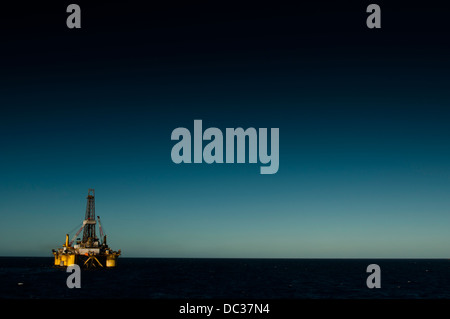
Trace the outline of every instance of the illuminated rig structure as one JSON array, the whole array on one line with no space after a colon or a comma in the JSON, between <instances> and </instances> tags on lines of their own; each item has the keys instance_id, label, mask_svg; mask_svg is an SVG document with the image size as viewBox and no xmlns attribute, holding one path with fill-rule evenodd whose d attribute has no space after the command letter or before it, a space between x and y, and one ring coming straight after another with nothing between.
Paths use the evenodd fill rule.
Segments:
<instances>
[{"instance_id":1,"label":"illuminated rig structure","mask_svg":"<svg viewBox=\"0 0 450 319\"><path fill-rule=\"evenodd\" d=\"M65 243L62 248L54 249L52 251L55 257L54 261L54 265L64 267L70 266L76 264L83 268L112 268L116 266L117 259L121 253L121 250L114 251L108 247L106 240L106 236L103 232L99 216L95 217L95 189L89 189L88 192L85 218L81 227L69 242L69 234L66 234L66 238ZM98 223L101 239L96 237L96 224ZM83 236L81 241L78 236L83 229ZM77 239L75 245L72 244Z\"/></svg>"}]
</instances>

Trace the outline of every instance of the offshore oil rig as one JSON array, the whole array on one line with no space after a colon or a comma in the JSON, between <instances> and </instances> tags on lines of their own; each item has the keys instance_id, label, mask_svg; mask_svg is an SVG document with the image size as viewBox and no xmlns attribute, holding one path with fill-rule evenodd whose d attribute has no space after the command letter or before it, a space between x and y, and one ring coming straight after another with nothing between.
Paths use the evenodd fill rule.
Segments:
<instances>
[{"instance_id":1,"label":"offshore oil rig","mask_svg":"<svg viewBox=\"0 0 450 319\"><path fill-rule=\"evenodd\" d=\"M114 251L109 248L106 242L106 234L104 234L100 221L100 217L95 218L95 189L89 189L88 192L85 218L81 227L69 242L69 234L66 234L66 238L65 243L62 248L52 250L54 257L54 265L64 267L70 266L76 264L83 268L112 268L116 266L116 261L121 253L121 250ZM96 224L98 223L101 239L96 237ZM77 237L83 229L83 236L81 240ZM74 245L75 238L77 240Z\"/></svg>"}]
</instances>

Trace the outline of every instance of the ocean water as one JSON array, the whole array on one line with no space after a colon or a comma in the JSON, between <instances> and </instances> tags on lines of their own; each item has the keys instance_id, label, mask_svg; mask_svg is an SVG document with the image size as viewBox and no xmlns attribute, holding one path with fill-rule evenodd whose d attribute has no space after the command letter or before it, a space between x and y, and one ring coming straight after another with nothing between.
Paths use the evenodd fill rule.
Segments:
<instances>
[{"instance_id":1,"label":"ocean water","mask_svg":"<svg viewBox=\"0 0 450 319\"><path fill-rule=\"evenodd\" d=\"M0 299L117 299L231 299L265 299L434 299L450 299L450 260L442 259L209 259L145 258L119 258L117 268L102 270L81 270L81 289L69 289L65 283L69 274L64 269L52 267L53 257L0 257ZM368 289L365 281L369 275L365 270L369 264L378 264L381 269L381 288Z\"/></svg>"}]
</instances>

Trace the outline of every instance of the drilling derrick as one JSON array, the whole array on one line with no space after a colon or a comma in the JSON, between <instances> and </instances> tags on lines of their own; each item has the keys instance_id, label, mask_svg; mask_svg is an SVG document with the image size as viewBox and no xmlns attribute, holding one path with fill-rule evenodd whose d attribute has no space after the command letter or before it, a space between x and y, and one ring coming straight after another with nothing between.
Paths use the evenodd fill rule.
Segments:
<instances>
[{"instance_id":1,"label":"drilling derrick","mask_svg":"<svg viewBox=\"0 0 450 319\"><path fill-rule=\"evenodd\" d=\"M89 247L93 245L94 242L98 240L96 237L95 230L96 221L95 220L95 189L89 189L88 192L86 210L84 224L85 224L83 232L83 238L82 243L84 243L85 247Z\"/></svg>"},{"instance_id":2,"label":"drilling derrick","mask_svg":"<svg viewBox=\"0 0 450 319\"><path fill-rule=\"evenodd\" d=\"M106 235L101 228L100 217L97 215L100 233L103 238L103 243L100 242L96 235L96 226L97 222L95 218L95 189L89 189L88 192L85 216L82 225L73 238L69 242L69 235L66 233L66 239L63 247L53 251L55 258L54 264L57 266L61 266L65 267L70 265L77 264L85 268L111 268L116 266L116 261L121 253L121 250L114 251L107 246L106 241ZM75 244L73 244L83 229L82 241L78 238Z\"/></svg>"}]
</instances>

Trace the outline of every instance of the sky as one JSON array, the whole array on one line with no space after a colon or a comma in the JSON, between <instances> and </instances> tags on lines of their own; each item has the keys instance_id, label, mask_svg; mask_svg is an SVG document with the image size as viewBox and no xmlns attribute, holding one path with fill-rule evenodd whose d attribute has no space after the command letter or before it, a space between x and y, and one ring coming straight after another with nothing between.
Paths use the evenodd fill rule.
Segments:
<instances>
[{"instance_id":1,"label":"sky","mask_svg":"<svg viewBox=\"0 0 450 319\"><path fill-rule=\"evenodd\" d=\"M66 1L11 6L1 12L0 95L0 256L51 256L51 249L61 247L68 232L74 233L84 218L88 188L95 188L96 208L111 248L122 250L123 257L275 258L447 258L450 253L450 88L449 31L443 9L439 5L415 6L408 2L377 2L381 8L381 29L366 28L366 7L372 2L356 1L294 5L284 2L252 4L198 1L143 6L141 2L78 2L82 11L81 29L66 28ZM209 164L174 164L171 157L173 129L183 126L193 132L195 119L202 119L203 128L279 128L279 169L276 174L260 175L261 163Z\"/></svg>"}]
</instances>

